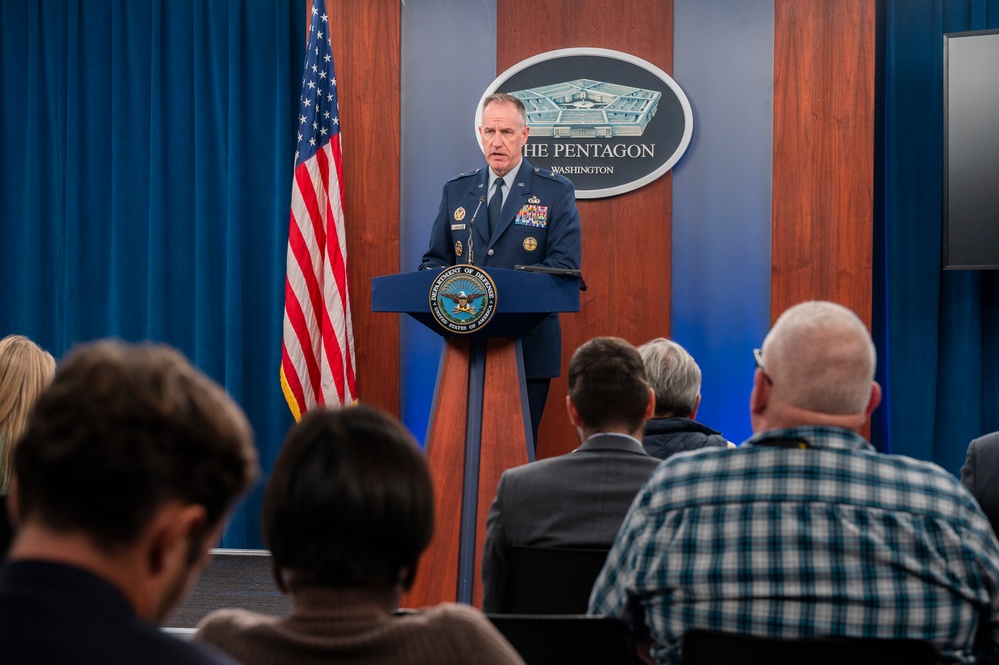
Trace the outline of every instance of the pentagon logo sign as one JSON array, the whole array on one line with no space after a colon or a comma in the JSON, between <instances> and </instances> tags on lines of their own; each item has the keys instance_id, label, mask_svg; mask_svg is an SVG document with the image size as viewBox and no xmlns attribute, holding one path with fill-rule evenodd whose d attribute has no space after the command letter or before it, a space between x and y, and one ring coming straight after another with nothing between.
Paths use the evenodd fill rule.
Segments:
<instances>
[{"instance_id":1,"label":"pentagon logo sign","mask_svg":"<svg viewBox=\"0 0 999 665\"><path fill-rule=\"evenodd\" d=\"M574 183L577 198L599 198L625 193L650 183L671 169L681 157L690 143L693 129L692 111L686 96L674 80L658 67L638 57L617 51L593 48L571 48L542 53L516 64L502 74L487 88L482 98L497 92L513 94L525 103L530 134L523 154L531 164L564 175ZM475 115L476 138L481 119L481 99Z\"/></svg>"},{"instance_id":2,"label":"pentagon logo sign","mask_svg":"<svg viewBox=\"0 0 999 665\"><path fill-rule=\"evenodd\" d=\"M433 317L446 333L466 334L481 329L491 320L496 308L496 288L491 276L473 265L460 265L446 269L432 283L429 295L430 307Z\"/></svg>"}]
</instances>

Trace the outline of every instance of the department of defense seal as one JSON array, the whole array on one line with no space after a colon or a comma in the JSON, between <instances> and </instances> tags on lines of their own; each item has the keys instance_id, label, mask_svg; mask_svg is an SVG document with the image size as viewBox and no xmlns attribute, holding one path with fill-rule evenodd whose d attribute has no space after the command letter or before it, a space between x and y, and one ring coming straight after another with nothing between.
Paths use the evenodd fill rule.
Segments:
<instances>
[{"instance_id":1,"label":"department of defense seal","mask_svg":"<svg viewBox=\"0 0 999 665\"><path fill-rule=\"evenodd\" d=\"M524 238L523 245L524 249L528 251L534 251L537 247L537 242L535 238L531 237Z\"/></svg>"},{"instance_id":2,"label":"department of defense seal","mask_svg":"<svg viewBox=\"0 0 999 665\"><path fill-rule=\"evenodd\" d=\"M474 265L459 265L444 270L432 283L429 295L430 310L435 320L445 333L458 334L466 334L479 330L491 320L496 308L496 287L491 277Z\"/></svg>"}]
</instances>

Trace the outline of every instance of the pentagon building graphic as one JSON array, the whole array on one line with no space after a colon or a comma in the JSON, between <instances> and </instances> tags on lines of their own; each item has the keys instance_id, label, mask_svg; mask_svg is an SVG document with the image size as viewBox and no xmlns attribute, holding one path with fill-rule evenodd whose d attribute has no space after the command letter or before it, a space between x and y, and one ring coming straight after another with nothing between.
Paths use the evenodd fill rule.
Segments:
<instances>
[{"instance_id":1,"label":"pentagon building graphic","mask_svg":"<svg viewBox=\"0 0 999 665\"><path fill-rule=\"evenodd\" d=\"M579 79L529 89L514 91L510 93L521 99L527 110L528 123L534 136L560 138L608 138L618 136L641 136L655 114L662 92L585 79Z\"/></svg>"}]
</instances>

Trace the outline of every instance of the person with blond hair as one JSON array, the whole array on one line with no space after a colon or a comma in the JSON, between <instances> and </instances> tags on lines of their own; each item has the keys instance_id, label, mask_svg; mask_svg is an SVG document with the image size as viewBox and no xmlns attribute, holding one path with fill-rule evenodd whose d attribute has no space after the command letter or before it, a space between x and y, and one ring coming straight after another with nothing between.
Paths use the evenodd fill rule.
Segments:
<instances>
[{"instance_id":1,"label":"person with blond hair","mask_svg":"<svg viewBox=\"0 0 999 665\"><path fill-rule=\"evenodd\" d=\"M0 494L6 495L9 485L13 446L24 427L28 413L42 389L51 382L55 369L55 361L52 355L23 335L10 335L0 340L0 450L2 454L2 464L0 468Z\"/></svg>"},{"instance_id":2,"label":"person with blond hair","mask_svg":"<svg viewBox=\"0 0 999 665\"><path fill-rule=\"evenodd\" d=\"M28 413L43 388L50 383L55 371L55 361L53 356L23 335L10 335L0 340L0 558L5 554L12 537L12 527L7 517L6 498L9 488L14 446L24 428Z\"/></svg>"}]
</instances>

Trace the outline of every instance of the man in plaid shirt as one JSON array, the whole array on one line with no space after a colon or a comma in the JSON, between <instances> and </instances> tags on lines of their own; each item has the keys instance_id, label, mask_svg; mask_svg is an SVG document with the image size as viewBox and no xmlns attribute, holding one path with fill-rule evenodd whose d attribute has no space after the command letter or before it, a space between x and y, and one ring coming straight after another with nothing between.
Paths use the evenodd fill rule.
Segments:
<instances>
[{"instance_id":1,"label":"man in plaid shirt","mask_svg":"<svg viewBox=\"0 0 999 665\"><path fill-rule=\"evenodd\" d=\"M999 544L979 506L957 479L932 463L880 454L858 433L880 401L881 389L873 379L877 356L865 325L851 311L830 302L806 302L789 309L779 318L758 352L750 409L754 435L736 450L712 448L678 454L661 463L637 495L591 594L589 613L620 617L630 624L658 664L680 663L683 633L695 627L794 640L830 636L922 639L936 645L943 662L974 662L976 634L986 646L999 642Z\"/></svg>"}]
</instances>

